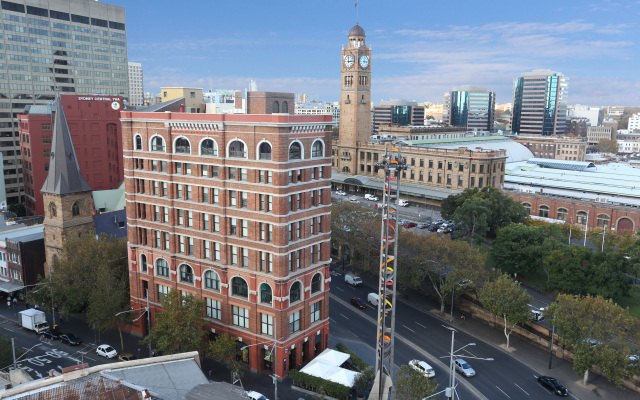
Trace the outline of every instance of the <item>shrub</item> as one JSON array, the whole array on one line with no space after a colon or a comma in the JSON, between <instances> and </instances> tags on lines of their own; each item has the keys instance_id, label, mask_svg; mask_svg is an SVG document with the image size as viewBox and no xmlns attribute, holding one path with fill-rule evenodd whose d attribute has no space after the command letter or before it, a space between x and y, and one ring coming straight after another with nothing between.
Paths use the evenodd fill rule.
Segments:
<instances>
[{"instance_id":1,"label":"shrub","mask_svg":"<svg viewBox=\"0 0 640 400\"><path fill-rule=\"evenodd\" d=\"M342 400L346 400L350 397L351 391L350 387L327 380L304 373L294 369L289 371L289 376L292 380L294 385L302 388L316 392L321 392L329 396Z\"/></svg>"}]
</instances>

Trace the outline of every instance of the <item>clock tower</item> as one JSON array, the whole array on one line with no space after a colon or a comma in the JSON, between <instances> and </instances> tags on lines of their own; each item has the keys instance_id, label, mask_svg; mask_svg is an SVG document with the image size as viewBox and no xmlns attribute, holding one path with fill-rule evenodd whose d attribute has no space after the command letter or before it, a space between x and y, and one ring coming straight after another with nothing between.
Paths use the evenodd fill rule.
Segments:
<instances>
[{"instance_id":1,"label":"clock tower","mask_svg":"<svg viewBox=\"0 0 640 400\"><path fill-rule=\"evenodd\" d=\"M340 107L338 172L357 173L356 166L356 153L360 143L365 143L370 140L371 130L371 49L366 46L364 29L357 24L349 30L347 46L342 49L341 66L341 88Z\"/></svg>"}]
</instances>

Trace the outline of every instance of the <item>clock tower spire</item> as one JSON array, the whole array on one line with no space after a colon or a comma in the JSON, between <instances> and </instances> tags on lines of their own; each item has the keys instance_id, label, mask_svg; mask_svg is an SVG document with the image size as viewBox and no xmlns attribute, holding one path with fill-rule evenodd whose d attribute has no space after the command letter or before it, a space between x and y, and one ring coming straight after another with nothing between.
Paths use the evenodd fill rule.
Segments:
<instances>
[{"instance_id":1,"label":"clock tower spire","mask_svg":"<svg viewBox=\"0 0 640 400\"><path fill-rule=\"evenodd\" d=\"M356 153L359 143L368 142L371 134L371 50L365 43L365 30L357 24L349 30L347 46L342 49L341 70L341 86L340 109L339 138L338 146L340 154L338 172L356 173Z\"/></svg>"}]
</instances>

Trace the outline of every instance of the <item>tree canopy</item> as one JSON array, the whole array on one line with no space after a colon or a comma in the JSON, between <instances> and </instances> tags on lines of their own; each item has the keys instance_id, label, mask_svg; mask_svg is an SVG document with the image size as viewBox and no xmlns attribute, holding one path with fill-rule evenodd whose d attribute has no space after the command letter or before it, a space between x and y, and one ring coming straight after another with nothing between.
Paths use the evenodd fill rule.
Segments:
<instances>
[{"instance_id":1,"label":"tree canopy","mask_svg":"<svg viewBox=\"0 0 640 400\"><path fill-rule=\"evenodd\" d=\"M492 214L489 203L487 200L479 198L469 198L459 207L455 211L452 218L455 223L463 227L465 234L469 239L470 244L475 242L478 243L483 243L485 237L489 229L489 221Z\"/></svg>"},{"instance_id":2,"label":"tree canopy","mask_svg":"<svg viewBox=\"0 0 640 400\"><path fill-rule=\"evenodd\" d=\"M608 139L604 138L599 140L598 144L596 146L597 150L604 153L611 153L616 154L618 151L618 144L617 140L613 139Z\"/></svg>"},{"instance_id":3,"label":"tree canopy","mask_svg":"<svg viewBox=\"0 0 640 400\"><path fill-rule=\"evenodd\" d=\"M426 378L421 374L406 364L401 366L395 373L394 376L395 385L393 387L394 395L394 399L401 400L409 400L422 399L430 395L434 394L437 388L437 383L435 379Z\"/></svg>"},{"instance_id":4,"label":"tree canopy","mask_svg":"<svg viewBox=\"0 0 640 400\"><path fill-rule=\"evenodd\" d=\"M348 246L351 257L351 264L355 271L366 271L373 274L377 274L379 265L380 237L381 218L373 209L365 207L358 203L354 203L343 201L332 205L332 215L331 219L332 229L332 235L331 239L334 247L341 246Z\"/></svg>"}]
</instances>

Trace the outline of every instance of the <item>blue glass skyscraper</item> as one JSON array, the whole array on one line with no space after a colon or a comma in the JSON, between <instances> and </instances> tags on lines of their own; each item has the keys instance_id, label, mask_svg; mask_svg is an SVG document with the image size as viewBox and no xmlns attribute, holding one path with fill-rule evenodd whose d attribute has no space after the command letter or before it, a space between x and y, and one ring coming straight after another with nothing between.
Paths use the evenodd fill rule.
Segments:
<instances>
[{"instance_id":1,"label":"blue glass skyscraper","mask_svg":"<svg viewBox=\"0 0 640 400\"><path fill-rule=\"evenodd\" d=\"M452 126L461 126L465 127L469 130L492 131L494 126L495 116L495 92L490 92L485 88L474 86L462 86L444 94L443 115L443 121Z\"/></svg>"},{"instance_id":2,"label":"blue glass skyscraper","mask_svg":"<svg viewBox=\"0 0 640 400\"><path fill-rule=\"evenodd\" d=\"M567 78L560 73L547 70L535 70L524 74L514 80L514 93L512 123L512 131L521 134L534 134L547 136L564 134L566 126L566 101L564 97L567 89Z\"/></svg>"}]
</instances>

